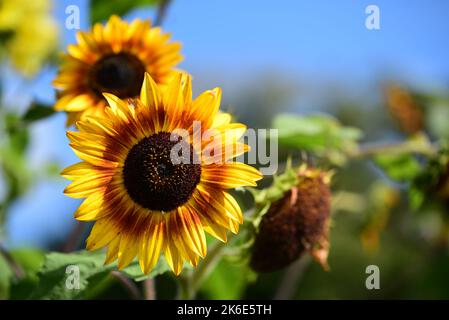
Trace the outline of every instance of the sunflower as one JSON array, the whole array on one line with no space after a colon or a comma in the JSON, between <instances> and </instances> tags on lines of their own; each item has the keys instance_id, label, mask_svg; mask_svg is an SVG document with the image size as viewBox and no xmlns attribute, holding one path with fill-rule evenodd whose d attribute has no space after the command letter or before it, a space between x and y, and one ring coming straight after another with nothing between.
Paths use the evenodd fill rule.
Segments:
<instances>
[{"instance_id":1,"label":"sunflower","mask_svg":"<svg viewBox=\"0 0 449 320\"><path fill-rule=\"evenodd\" d=\"M40 0L30 1L26 0L4 1L0 0L0 40L8 57L11 61L13 67L23 75L27 77L32 77L38 73L47 59L51 58L57 46L58 34L58 27L56 22L51 13L51 1L47 0Z\"/></svg>"},{"instance_id":2,"label":"sunflower","mask_svg":"<svg viewBox=\"0 0 449 320\"><path fill-rule=\"evenodd\" d=\"M83 161L66 168L61 175L73 181L65 190L66 195L76 198L86 198L75 213L75 218L82 221L96 221L87 242L87 249L91 251L108 245L106 264L118 259L118 269L124 268L137 256L143 273L151 272L162 252L175 274L180 274L185 260L195 267L200 257L206 256L206 232L224 242L227 238L227 229L236 234L244 218L237 202L225 189L256 185L255 181L261 178L259 171L234 159L249 150L248 146L238 141L247 128L241 123L231 123L230 114L218 112L222 91L218 88L205 92L192 101L191 81L189 75L179 74L164 88L158 84L146 73L139 98L124 100L112 94L104 94L108 104L103 117L90 116L76 123L80 132L68 132L72 149ZM209 139L197 139L207 135Z\"/></svg>"},{"instance_id":3,"label":"sunflower","mask_svg":"<svg viewBox=\"0 0 449 320\"><path fill-rule=\"evenodd\" d=\"M181 61L182 57L179 52L181 45L177 42L169 42L170 35L162 32L159 27L151 27L150 22L137 19L130 23L123 21L117 16L112 16L104 27L98 23L94 25L92 32L77 32L77 44L68 46L68 53L63 56L64 61L59 72L52 84L59 90L55 110L68 112L67 126L71 125L91 114L102 115L107 102L101 93L106 92L112 93L122 99L131 98L138 96L145 72L149 73L156 83L166 85L175 72L174 66Z\"/></svg>"}]
</instances>

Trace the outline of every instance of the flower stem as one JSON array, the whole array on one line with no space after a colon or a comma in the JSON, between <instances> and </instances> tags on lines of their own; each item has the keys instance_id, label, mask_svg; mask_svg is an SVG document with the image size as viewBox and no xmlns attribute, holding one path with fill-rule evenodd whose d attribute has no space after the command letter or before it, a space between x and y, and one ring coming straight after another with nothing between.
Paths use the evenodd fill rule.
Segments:
<instances>
[{"instance_id":1,"label":"flower stem","mask_svg":"<svg viewBox=\"0 0 449 320\"><path fill-rule=\"evenodd\" d=\"M184 300L190 300L195 298L197 293L203 282L212 271L220 260L224 252L225 244L220 241L216 241L211 247L206 257L198 266L194 271L185 276L180 277L179 285L180 285L179 291L178 298Z\"/></svg>"},{"instance_id":2,"label":"flower stem","mask_svg":"<svg viewBox=\"0 0 449 320\"><path fill-rule=\"evenodd\" d=\"M75 226L70 233L68 237L61 250L66 253L74 251L77 247L82 237L86 226L86 222L77 221Z\"/></svg>"},{"instance_id":3,"label":"flower stem","mask_svg":"<svg viewBox=\"0 0 449 320\"><path fill-rule=\"evenodd\" d=\"M13 272L17 279L21 279L25 276L25 272L24 271L7 249L0 242L0 253L8 264Z\"/></svg>"},{"instance_id":4,"label":"flower stem","mask_svg":"<svg viewBox=\"0 0 449 320\"><path fill-rule=\"evenodd\" d=\"M145 300L156 300L156 295L155 282L155 278L145 279L143 286L144 286L144 294Z\"/></svg>"},{"instance_id":5,"label":"flower stem","mask_svg":"<svg viewBox=\"0 0 449 320\"><path fill-rule=\"evenodd\" d=\"M286 300L292 298L296 292L299 283L304 273L311 262L311 258L307 255L297 260L295 263L294 263L288 267L281 281L277 291L274 297L275 300Z\"/></svg>"},{"instance_id":6,"label":"flower stem","mask_svg":"<svg viewBox=\"0 0 449 320\"><path fill-rule=\"evenodd\" d=\"M137 287L135 283L131 280L118 271L112 271L111 274L114 278L116 278L119 282L125 289L133 300L142 300L142 297L140 291Z\"/></svg>"},{"instance_id":7,"label":"flower stem","mask_svg":"<svg viewBox=\"0 0 449 320\"><path fill-rule=\"evenodd\" d=\"M157 11L155 21L155 26L161 26L166 15L168 7L169 7L171 0L160 0Z\"/></svg>"}]
</instances>

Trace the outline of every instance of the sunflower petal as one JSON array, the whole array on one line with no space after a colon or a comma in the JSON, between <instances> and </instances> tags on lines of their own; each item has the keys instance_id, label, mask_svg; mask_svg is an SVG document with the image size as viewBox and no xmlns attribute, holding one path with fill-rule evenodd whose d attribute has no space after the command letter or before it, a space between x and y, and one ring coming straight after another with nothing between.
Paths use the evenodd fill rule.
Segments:
<instances>
[{"instance_id":1,"label":"sunflower petal","mask_svg":"<svg viewBox=\"0 0 449 320\"><path fill-rule=\"evenodd\" d=\"M160 97L159 89L154 81L148 73L145 73L144 80L143 84L141 89L140 98L145 107L150 107L156 111L159 107L161 98Z\"/></svg>"},{"instance_id":2,"label":"sunflower petal","mask_svg":"<svg viewBox=\"0 0 449 320\"><path fill-rule=\"evenodd\" d=\"M108 218L103 218L97 221L96 221L93 227L89 236L86 241L86 248L91 251L92 250L96 250L105 246L109 244L113 239L117 237L120 233L117 227L108 220Z\"/></svg>"},{"instance_id":3,"label":"sunflower petal","mask_svg":"<svg viewBox=\"0 0 449 320\"><path fill-rule=\"evenodd\" d=\"M139 262L142 270L144 274L148 274L153 269L157 262L159 258L161 252L163 248L165 235L165 227L161 219L157 217L152 217L148 231L141 236L139 250Z\"/></svg>"},{"instance_id":4,"label":"sunflower petal","mask_svg":"<svg viewBox=\"0 0 449 320\"><path fill-rule=\"evenodd\" d=\"M179 275L181 273L183 266L184 262L175 245L171 240L168 240L165 246L164 251L165 258L167 262L167 263L171 269L175 274L175 275Z\"/></svg>"},{"instance_id":5,"label":"sunflower petal","mask_svg":"<svg viewBox=\"0 0 449 320\"><path fill-rule=\"evenodd\" d=\"M137 239L135 239L136 236L131 234L123 233L121 237L118 254L118 269L120 270L124 268L129 265L137 254L138 250L138 248L137 243L138 243Z\"/></svg>"},{"instance_id":6,"label":"sunflower petal","mask_svg":"<svg viewBox=\"0 0 449 320\"><path fill-rule=\"evenodd\" d=\"M240 187L245 186L257 186L256 181L260 180L262 177L261 173L256 169L248 165L241 163L226 163L222 165L216 165L204 166L203 168L201 180L203 182L220 188L227 189Z\"/></svg>"},{"instance_id":7,"label":"sunflower petal","mask_svg":"<svg viewBox=\"0 0 449 320\"><path fill-rule=\"evenodd\" d=\"M104 264L106 265L111 263L117 259L119 248L120 241L120 237L115 237L109 244Z\"/></svg>"},{"instance_id":8,"label":"sunflower petal","mask_svg":"<svg viewBox=\"0 0 449 320\"><path fill-rule=\"evenodd\" d=\"M211 127L214 118L218 111L220 105L222 92L220 88L214 88L216 89L206 91L199 96L193 101L191 115L190 117L192 121L201 121L204 130Z\"/></svg>"}]
</instances>

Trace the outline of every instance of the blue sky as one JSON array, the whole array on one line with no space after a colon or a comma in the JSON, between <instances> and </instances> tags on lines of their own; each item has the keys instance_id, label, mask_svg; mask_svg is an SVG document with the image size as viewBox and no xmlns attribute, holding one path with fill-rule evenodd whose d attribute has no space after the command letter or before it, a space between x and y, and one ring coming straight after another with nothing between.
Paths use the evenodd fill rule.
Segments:
<instances>
[{"instance_id":1,"label":"blue sky","mask_svg":"<svg viewBox=\"0 0 449 320\"><path fill-rule=\"evenodd\" d=\"M349 92L366 92L381 78L387 76L403 80L415 86L445 88L449 79L449 18L449 1L399 0L391 1L321 0L309 1L291 0L287 1L235 0L219 1L201 0L174 0L164 23L164 29L172 33L174 39L182 41L185 60L180 66L192 73L197 84L196 92L210 87L224 86L224 94L248 82L255 83L259 74L275 71L299 82L313 83L314 88L334 82L342 86ZM39 182L25 197L15 204L8 225L12 245L33 245L45 246L49 240L62 238L73 223L72 213L79 202L62 196L62 190L67 183L61 179ZM40 163L50 160L58 162L63 166L76 162L76 158L68 148L64 133L64 114L59 115L35 125L33 146L29 155L31 165L38 167ZM54 9L56 17L61 24L61 50L75 39L75 31L63 28L66 6L76 3L81 9L81 29L88 29L88 0L56 0ZM53 102L54 93L50 84L56 70L45 70L31 86L31 91L20 96L24 102L34 97L49 103ZM365 25L365 7L375 3L380 9L380 30L366 30ZM127 18L154 18L154 9L138 9L129 14ZM8 85L10 94L6 97L16 103L14 92L21 82L16 79Z\"/></svg>"}]
</instances>

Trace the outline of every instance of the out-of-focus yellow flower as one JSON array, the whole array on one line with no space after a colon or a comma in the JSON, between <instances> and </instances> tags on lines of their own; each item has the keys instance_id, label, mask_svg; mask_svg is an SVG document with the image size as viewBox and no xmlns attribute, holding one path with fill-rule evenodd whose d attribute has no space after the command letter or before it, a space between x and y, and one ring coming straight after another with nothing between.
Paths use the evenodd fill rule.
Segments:
<instances>
[{"instance_id":1,"label":"out-of-focus yellow flower","mask_svg":"<svg viewBox=\"0 0 449 320\"><path fill-rule=\"evenodd\" d=\"M6 53L15 68L26 76L31 76L37 73L40 69L45 60L49 57L56 48L58 33L56 22L51 14L51 2L48 0L35 0L31 1L23 0L18 0L10 1L0 0L0 32L7 34L12 33L7 39L5 45Z\"/></svg>"},{"instance_id":2,"label":"out-of-focus yellow flower","mask_svg":"<svg viewBox=\"0 0 449 320\"><path fill-rule=\"evenodd\" d=\"M180 52L181 43L169 41L170 35L164 32L158 27L152 27L150 21L144 21L137 19L130 23L113 14L104 26L98 23L94 25L90 32L77 32L77 44L68 46L68 52L64 57L64 61L57 76L52 83L59 90L57 102L54 107L58 111L64 111L68 113L67 126L71 125L80 120L84 120L88 115L102 116L107 105L103 92L111 93L122 99L133 98L139 94L145 71L148 72L157 84L167 84L177 72L174 68L182 59Z\"/></svg>"}]
</instances>

